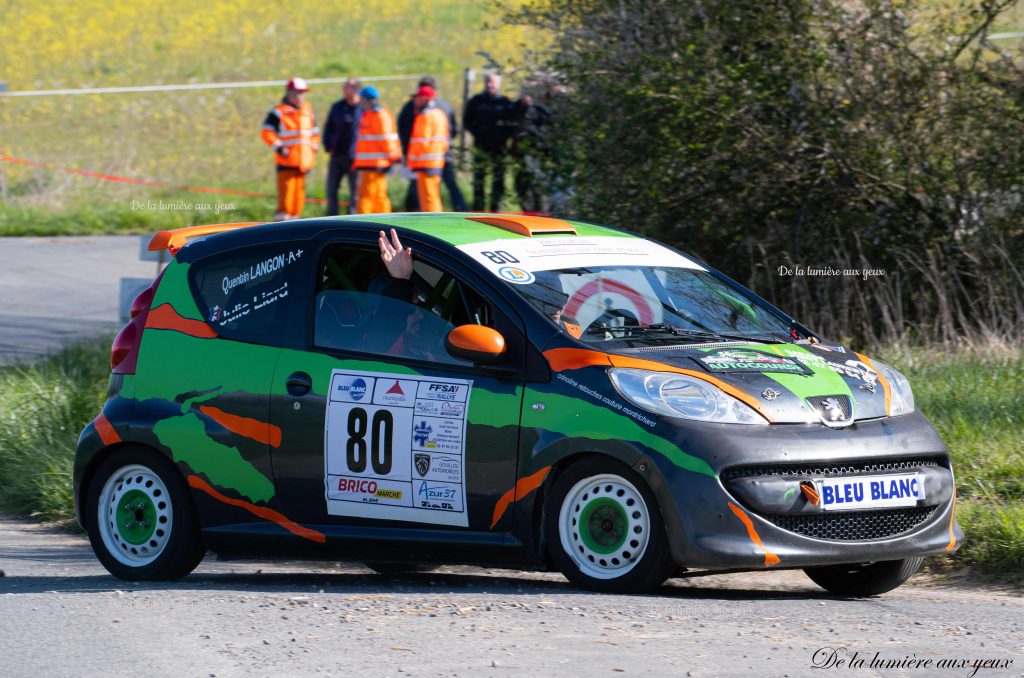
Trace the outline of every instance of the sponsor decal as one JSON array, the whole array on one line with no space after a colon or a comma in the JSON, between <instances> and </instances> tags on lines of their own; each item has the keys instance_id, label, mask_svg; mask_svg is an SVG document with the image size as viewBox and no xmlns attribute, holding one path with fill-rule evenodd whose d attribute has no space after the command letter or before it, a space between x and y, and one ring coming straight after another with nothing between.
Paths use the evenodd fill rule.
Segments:
<instances>
[{"instance_id":1,"label":"sponsor decal","mask_svg":"<svg viewBox=\"0 0 1024 678\"><path fill-rule=\"evenodd\" d=\"M286 266L299 260L304 252L301 248L277 255L251 265L246 269L237 272L231 275L224 276L222 280L222 291L226 295L236 287L258 280L282 269Z\"/></svg>"},{"instance_id":2,"label":"sponsor decal","mask_svg":"<svg viewBox=\"0 0 1024 678\"><path fill-rule=\"evenodd\" d=\"M436 381L420 381L416 395L417 399L453 402L465 402L468 392L468 387L462 384L456 383L449 381L444 382Z\"/></svg>"},{"instance_id":3,"label":"sponsor decal","mask_svg":"<svg viewBox=\"0 0 1024 678\"><path fill-rule=\"evenodd\" d=\"M426 420L422 420L413 428L413 439L416 444L420 446L425 446L433 430Z\"/></svg>"},{"instance_id":4,"label":"sponsor decal","mask_svg":"<svg viewBox=\"0 0 1024 678\"><path fill-rule=\"evenodd\" d=\"M900 507L915 506L919 500L925 499L925 487L920 474L902 474L890 476L868 476L814 480L815 488L820 499L820 507L825 510L847 510L865 508Z\"/></svg>"},{"instance_id":5,"label":"sponsor decal","mask_svg":"<svg viewBox=\"0 0 1024 678\"><path fill-rule=\"evenodd\" d=\"M874 385L878 378L878 372L860 360L849 359L844 362L833 360L811 353L805 353L786 348L782 348L785 353L809 367L819 369L830 369L842 376L860 380L868 384Z\"/></svg>"},{"instance_id":6,"label":"sponsor decal","mask_svg":"<svg viewBox=\"0 0 1024 678\"><path fill-rule=\"evenodd\" d=\"M337 401L357 402L368 401L367 395L374 387L376 380L353 375L339 375L332 376L331 385L331 391L330 400Z\"/></svg>"},{"instance_id":7,"label":"sponsor decal","mask_svg":"<svg viewBox=\"0 0 1024 678\"><path fill-rule=\"evenodd\" d=\"M842 353L846 353L846 349L842 346L837 346L827 345L819 343L809 345L815 349L824 351L829 352Z\"/></svg>"},{"instance_id":8,"label":"sponsor decal","mask_svg":"<svg viewBox=\"0 0 1024 678\"><path fill-rule=\"evenodd\" d=\"M700 356L696 356L692 359L711 373L733 373L754 372L765 373L812 374L812 371L792 357L784 357L750 349L719 349Z\"/></svg>"},{"instance_id":9,"label":"sponsor decal","mask_svg":"<svg viewBox=\"0 0 1024 678\"><path fill-rule=\"evenodd\" d=\"M412 380L395 378L381 378L376 380L373 398L373 404L407 407L412 407L416 399L417 382Z\"/></svg>"},{"instance_id":10,"label":"sponsor decal","mask_svg":"<svg viewBox=\"0 0 1024 678\"><path fill-rule=\"evenodd\" d=\"M510 282L517 282L508 278L501 271L514 268L529 273L582 267L609 266L669 267L705 270L702 266L658 243L640 238L607 236L571 237L552 236L541 238L526 238L519 240L501 240L472 243L459 246L461 250L486 267L494 274Z\"/></svg>"},{"instance_id":11,"label":"sponsor decal","mask_svg":"<svg viewBox=\"0 0 1024 678\"><path fill-rule=\"evenodd\" d=\"M408 495L408 488L402 483L382 479L328 476L330 483L327 498L336 500L369 504L377 504L407 506L411 506L411 501Z\"/></svg>"},{"instance_id":12,"label":"sponsor decal","mask_svg":"<svg viewBox=\"0 0 1024 678\"><path fill-rule=\"evenodd\" d=\"M515 284L529 284L534 282L536 278L533 274L526 270L515 266L504 266L498 269L498 275L506 281Z\"/></svg>"},{"instance_id":13,"label":"sponsor decal","mask_svg":"<svg viewBox=\"0 0 1024 678\"><path fill-rule=\"evenodd\" d=\"M463 495L459 491L460 486L455 484L424 481L417 482L416 489L416 505L421 508L448 511L463 511Z\"/></svg>"},{"instance_id":14,"label":"sponsor decal","mask_svg":"<svg viewBox=\"0 0 1024 678\"><path fill-rule=\"evenodd\" d=\"M460 453L463 445L463 420L443 418L418 418L413 430L413 448L417 450Z\"/></svg>"},{"instance_id":15,"label":"sponsor decal","mask_svg":"<svg viewBox=\"0 0 1024 678\"><path fill-rule=\"evenodd\" d=\"M419 452L415 452L414 457L414 466L418 476L425 480L434 480L453 483L462 483L462 459L453 455Z\"/></svg>"},{"instance_id":16,"label":"sponsor decal","mask_svg":"<svg viewBox=\"0 0 1024 678\"><path fill-rule=\"evenodd\" d=\"M332 515L462 526L467 526L463 464L465 429L472 382L467 380L426 378L413 375L335 370L331 373L330 399L325 413L324 436L325 491L328 515Z\"/></svg>"},{"instance_id":17,"label":"sponsor decal","mask_svg":"<svg viewBox=\"0 0 1024 678\"><path fill-rule=\"evenodd\" d=\"M417 400L415 404L415 412L417 415L460 418L464 416L465 412L465 403L441 401L423 400Z\"/></svg>"}]
</instances>

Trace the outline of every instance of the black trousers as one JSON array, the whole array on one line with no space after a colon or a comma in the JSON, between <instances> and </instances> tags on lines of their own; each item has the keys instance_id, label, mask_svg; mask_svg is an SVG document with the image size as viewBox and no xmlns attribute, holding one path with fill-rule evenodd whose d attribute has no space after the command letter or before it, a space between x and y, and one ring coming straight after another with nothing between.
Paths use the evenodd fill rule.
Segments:
<instances>
[{"instance_id":1,"label":"black trousers","mask_svg":"<svg viewBox=\"0 0 1024 678\"><path fill-rule=\"evenodd\" d=\"M331 154L329 164L326 181L326 191L327 201L326 216L334 216L339 214L339 202L338 195L342 178L346 176L349 189L349 200L348 213L354 213L355 206L357 173L351 169L352 158L345 155Z\"/></svg>"},{"instance_id":2,"label":"black trousers","mask_svg":"<svg viewBox=\"0 0 1024 678\"><path fill-rule=\"evenodd\" d=\"M442 172L442 181L450 195L452 211L461 212L467 211L467 206L463 195L458 185L454 166L454 162L447 161ZM412 179L409 183L404 204L405 211L410 212L419 211L419 204L416 181Z\"/></svg>"},{"instance_id":3,"label":"black trousers","mask_svg":"<svg viewBox=\"0 0 1024 678\"><path fill-rule=\"evenodd\" d=\"M486 202L488 211L495 212L499 211L505 188L506 153L504 149L496 151L483 149L476 147L473 153L473 211L483 211ZM488 173L491 178L490 196L485 196L485 187Z\"/></svg>"}]
</instances>

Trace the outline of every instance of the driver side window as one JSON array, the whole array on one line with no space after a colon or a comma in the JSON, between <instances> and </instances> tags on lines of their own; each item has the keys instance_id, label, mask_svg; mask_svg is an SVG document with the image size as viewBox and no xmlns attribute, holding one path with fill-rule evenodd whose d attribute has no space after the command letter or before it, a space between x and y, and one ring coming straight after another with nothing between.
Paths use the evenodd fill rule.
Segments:
<instances>
[{"instance_id":1,"label":"driver side window","mask_svg":"<svg viewBox=\"0 0 1024 678\"><path fill-rule=\"evenodd\" d=\"M328 248L319 264L314 307L314 343L317 347L373 354L390 358L469 366L468 362L452 356L445 350L445 338L454 327L468 323L491 324L490 308L482 299L450 274L419 259L415 260L411 280L392 279L381 260L379 248L340 244Z\"/></svg>"}]
</instances>

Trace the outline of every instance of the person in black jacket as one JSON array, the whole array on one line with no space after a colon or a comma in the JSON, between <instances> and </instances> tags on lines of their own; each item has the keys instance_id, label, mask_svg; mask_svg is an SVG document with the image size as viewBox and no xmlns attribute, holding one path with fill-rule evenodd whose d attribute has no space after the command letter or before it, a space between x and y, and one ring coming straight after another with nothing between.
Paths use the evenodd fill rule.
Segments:
<instances>
[{"instance_id":1,"label":"person in black jacket","mask_svg":"<svg viewBox=\"0 0 1024 678\"><path fill-rule=\"evenodd\" d=\"M449 124L449 146L445 156L445 165L442 172L442 181L449 193L452 209L458 212L467 211L466 203L456 179L456 166L455 147L452 142L458 132L458 124L453 106L445 99L438 97L434 99L434 104L447 115ZM411 96L409 100L400 110L396 124L404 156L406 155L416 113L414 101L415 96ZM405 211L410 212L420 211L415 178L409 182L405 203ZM436 80L431 76L423 76L417 86L429 86L437 90Z\"/></svg>"},{"instance_id":2,"label":"person in black jacket","mask_svg":"<svg viewBox=\"0 0 1024 678\"><path fill-rule=\"evenodd\" d=\"M514 182L522 210L526 212L546 212L549 208L544 190L546 182L545 173L550 150L548 140L552 122L552 115L546 106L534 102L531 94L524 92L513 107L514 135L512 141L512 155L516 162Z\"/></svg>"},{"instance_id":3,"label":"person in black jacket","mask_svg":"<svg viewBox=\"0 0 1024 678\"><path fill-rule=\"evenodd\" d=\"M499 93L501 79L499 75L491 73L485 76L485 90L473 96L467 103L464 115L464 125L474 138L473 166L473 211L483 211L485 203L485 187L487 175L491 174L491 191L488 206L491 212L499 211L504 191L505 165L509 139L512 131L512 103L509 98Z\"/></svg>"},{"instance_id":4,"label":"person in black jacket","mask_svg":"<svg viewBox=\"0 0 1024 678\"><path fill-rule=\"evenodd\" d=\"M360 105L360 81L355 78L349 78L343 85L343 98L332 105L326 124L322 140L324 148L330 155L326 184L327 203L326 216L334 216L339 214L339 203L338 196L341 180L346 177L349 185L349 200L348 213L354 213L356 197L356 184L357 172L352 170L356 140L362 112Z\"/></svg>"}]
</instances>

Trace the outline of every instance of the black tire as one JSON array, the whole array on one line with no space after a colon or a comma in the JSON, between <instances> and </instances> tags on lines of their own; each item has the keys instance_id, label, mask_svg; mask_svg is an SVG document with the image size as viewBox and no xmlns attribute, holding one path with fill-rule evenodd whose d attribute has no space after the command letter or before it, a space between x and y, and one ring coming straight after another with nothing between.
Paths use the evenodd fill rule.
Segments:
<instances>
[{"instance_id":1,"label":"black tire","mask_svg":"<svg viewBox=\"0 0 1024 678\"><path fill-rule=\"evenodd\" d=\"M195 569L206 553L195 510L180 474L171 461L154 450L139 446L130 446L116 450L99 465L86 491L86 512L89 538L96 556L109 572L120 579L160 581L180 579ZM111 507L101 516L99 510L100 498L108 484L108 479L112 481L104 502ZM139 521L123 525L118 520L118 511L123 511L131 522L137 517ZM152 524L151 541L138 544L137 540L144 537ZM129 469L144 469L147 473ZM127 534L134 528L138 533ZM120 480L110 479L116 474Z\"/></svg>"},{"instance_id":2,"label":"black tire","mask_svg":"<svg viewBox=\"0 0 1024 678\"><path fill-rule=\"evenodd\" d=\"M426 573L435 570L437 566L416 564L373 562L367 562L363 564L368 568L379 574L388 575L414 573Z\"/></svg>"},{"instance_id":3,"label":"black tire","mask_svg":"<svg viewBox=\"0 0 1024 678\"><path fill-rule=\"evenodd\" d=\"M919 570L923 560L920 556L899 560L825 566L804 568L805 574L814 582L834 595L846 597L866 597L879 595L890 591L900 586Z\"/></svg>"},{"instance_id":4,"label":"black tire","mask_svg":"<svg viewBox=\"0 0 1024 678\"><path fill-rule=\"evenodd\" d=\"M556 479L546 500L544 515L544 533L551 561L573 584L591 590L606 592L641 593L657 589L676 569L670 551L665 528L656 497L641 477L624 464L608 457L588 457L571 465Z\"/></svg>"}]
</instances>

